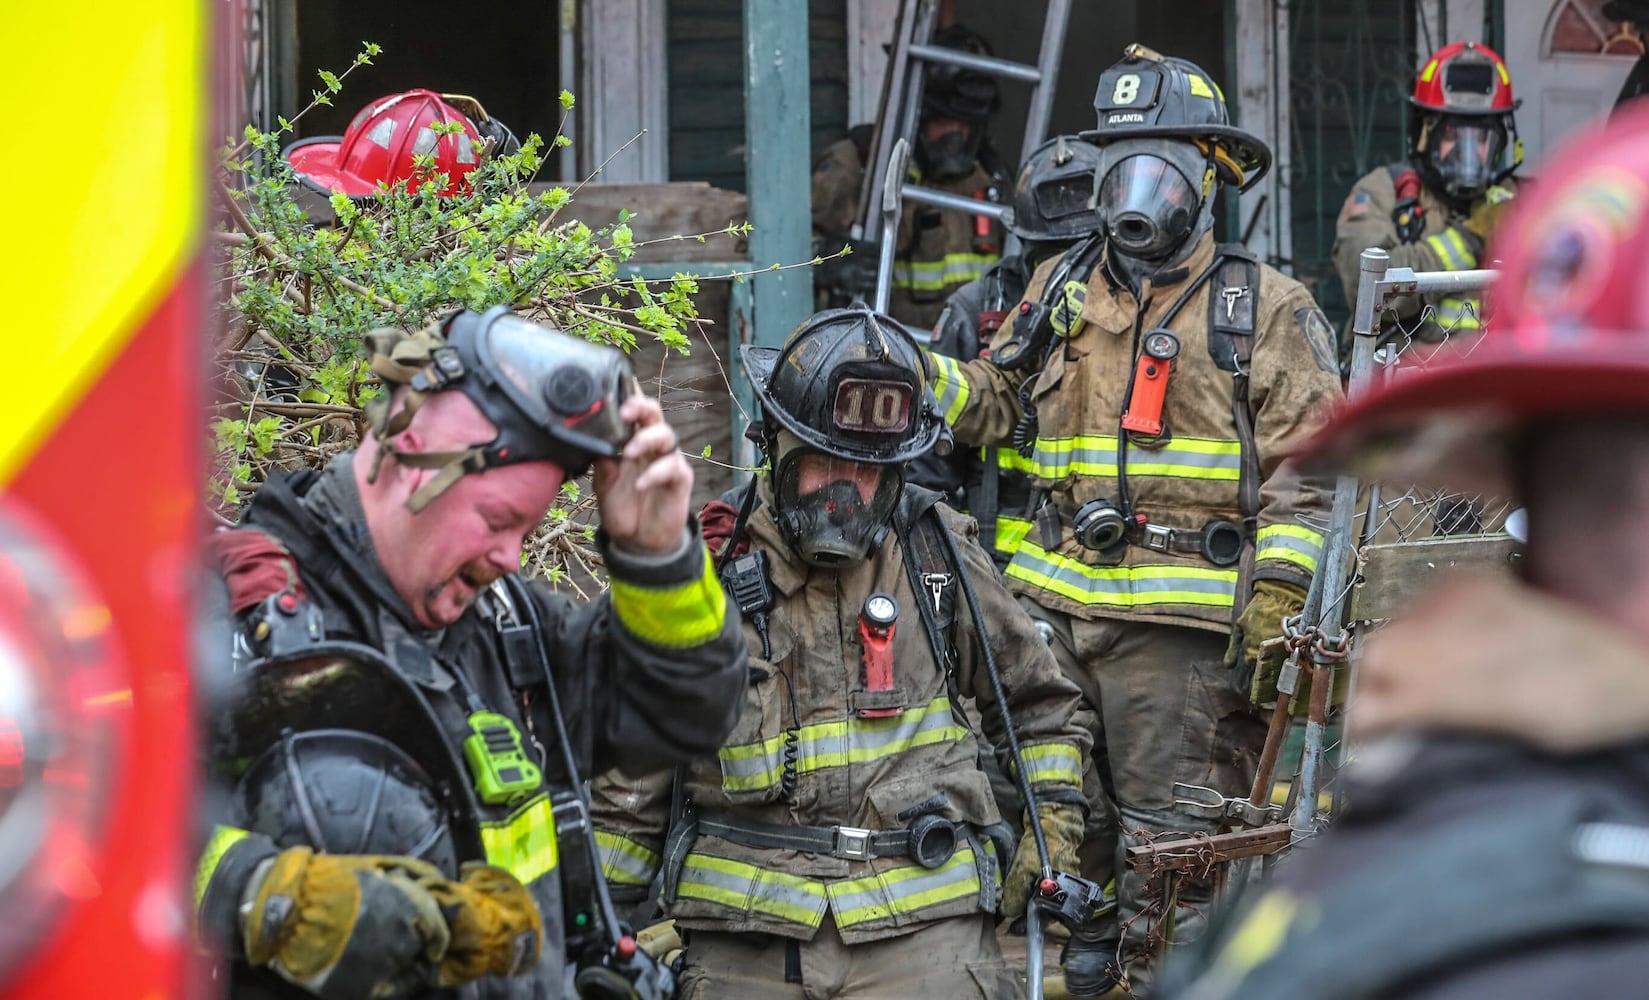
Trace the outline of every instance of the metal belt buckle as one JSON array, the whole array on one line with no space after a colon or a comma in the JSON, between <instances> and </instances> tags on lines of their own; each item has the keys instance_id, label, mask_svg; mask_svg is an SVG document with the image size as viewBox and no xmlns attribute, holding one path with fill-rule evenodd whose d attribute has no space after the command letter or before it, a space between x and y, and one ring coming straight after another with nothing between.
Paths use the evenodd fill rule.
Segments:
<instances>
[{"instance_id":1,"label":"metal belt buckle","mask_svg":"<svg viewBox=\"0 0 1649 1000\"><path fill-rule=\"evenodd\" d=\"M850 860L867 861L872 859L871 842L872 833L869 829L838 826L835 831L833 856Z\"/></svg>"},{"instance_id":2,"label":"metal belt buckle","mask_svg":"<svg viewBox=\"0 0 1649 1000\"><path fill-rule=\"evenodd\" d=\"M1169 551L1173 533L1173 529L1160 525L1147 523L1143 529L1144 533L1143 542L1144 547L1154 550L1164 552Z\"/></svg>"}]
</instances>

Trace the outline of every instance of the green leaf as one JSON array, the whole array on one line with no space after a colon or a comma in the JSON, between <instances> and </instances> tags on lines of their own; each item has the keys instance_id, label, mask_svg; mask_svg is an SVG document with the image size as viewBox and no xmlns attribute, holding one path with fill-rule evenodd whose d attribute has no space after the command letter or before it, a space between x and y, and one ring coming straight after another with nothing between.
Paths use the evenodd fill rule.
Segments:
<instances>
[{"instance_id":1,"label":"green leaf","mask_svg":"<svg viewBox=\"0 0 1649 1000\"><path fill-rule=\"evenodd\" d=\"M570 91L564 89L560 91L559 98L560 103L564 110L570 110L574 107L575 101L574 94Z\"/></svg>"},{"instance_id":2,"label":"green leaf","mask_svg":"<svg viewBox=\"0 0 1649 1000\"><path fill-rule=\"evenodd\" d=\"M704 447L701 452L700 457L704 459L710 459L712 451L712 446L707 444Z\"/></svg>"},{"instance_id":3,"label":"green leaf","mask_svg":"<svg viewBox=\"0 0 1649 1000\"><path fill-rule=\"evenodd\" d=\"M342 86L337 76L326 70L319 70L319 75L328 92L331 93L336 93L340 91Z\"/></svg>"}]
</instances>

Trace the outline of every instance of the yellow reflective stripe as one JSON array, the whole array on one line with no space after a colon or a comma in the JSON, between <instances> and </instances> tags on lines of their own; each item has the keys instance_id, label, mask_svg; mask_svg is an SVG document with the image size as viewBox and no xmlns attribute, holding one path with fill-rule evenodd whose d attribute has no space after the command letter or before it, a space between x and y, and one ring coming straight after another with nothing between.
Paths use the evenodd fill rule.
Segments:
<instances>
[{"instance_id":1,"label":"yellow reflective stripe","mask_svg":"<svg viewBox=\"0 0 1649 1000\"><path fill-rule=\"evenodd\" d=\"M1446 270L1461 270L1470 269L1476 266L1477 258L1459 231L1451 227L1442 232L1425 238L1424 242L1439 258Z\"/></svg>"},{"instance_id":2,"label":"yellow reflective stripe","mask_svg":"<svg viewBox=\"0 0 1649 1000\"><path fill-rule=\"evenodd\" d=\"M1144 565L1113 567L1094 567L1057 553L1048 552L1027 537L1021 542L1005 572L1008 576L1085 605L1130 608L1179 604L1230 608L1233 604L1238 572L1188 565Z\"/></svg>"},{"instance_id":3,"label":"yellow reflective stripe","mask_svg":"<svg viewBox=\"0 0 1649 1000\"><path fill-rule=\"evenodd\" d=\"M502 821L483 821L481 828L481 838L488 863L508 871L525 885L553 870L559 861L552 807L547 793L541 793Z\"/></svg>"},{"instance_id":4,"label":"yellow reflective stripe","mask_svg":"<svg viewBox=\"0 0 1649 1000\"><path fill-rule=\"evenodd\" d=\"M1033 783L1060 783L1080 787L1082 764L1079 752L1071 744L1055 742L1029 745L1021 747L1021 756L1025 763L1028 779Z\"/></svg>"},{"instance_id":5,"label":"yellow reflective stripe","mask_svg":"<svg viewBox=\"0 0 1649 1000\"><path fill-rule=\"evenodd\" d=\"M27 303L31 335L7 338L7 391L0 398L0 484L8 482L126 345L201 250L208 158L206 17L210 5L197 0L133 3L128 0L88 0L73 7L71 36L61 7L17 1L0 5L0 36L15 40L0 64L0 90L27 95L37 121L73 123L74 153L50 156L50 186L71 197L13 197L9 212L12 237L0 245L0 286L8 303ZM0 186L13 193L37 190L42 183L42 158L25 154L21 143L0 161ZM65 72L70 54L92 72Z\"/></svg>"},{"instance_id":6,"label":"yellow reflective stripe","mask_svg":"<svg viewBox=\"0 0 1649 1000\"><path fill-rule=\"evenodd\" d=\"M1479 301L1474 298L1451 298L1441 299L1434 308L1432 317L1435 322L1452 330L1460 329L1481 330L1480 307Z\"/></svg>"},{"instance_id":7,"label":"yellow reflective stripe","mask_svg":"<svg viewBox=\"0 0 1649 1000\"><path fill-rule=\"evenodd\" d=\"M948 697L941 697L920 708L908 710L898 717L867 719L856 718L806 725L795 731L798 773L803 774L900 755L914 748L964 739L970 731L954 722ZM729 791L750 791L774 786L782 775L787 734L782 733L755 743L723 747L717 752L723 774L723 788Z\"/></svg>"},{"instance_id":8,"label":"yellow reflective stripe","mask_svg":"<svg viewBox=\"0 0 1649 1000\"><path fill-rule=\"evenodd\" d=\"M1295 921L1303 916L1302 924L1308 929L1316 926L1318 915L1314 906L1305 914L1299 900L1284 890L1272 890L1262 896L1242 919L1214 960L1208 974L1210 980L1237 987L1250 971L1262 963L1276 956L1281 950Z\"/></svg>"},{"instance_id":9,"label":"yellow reflective stripe","mask_svg":"<svg viewBox=\"0 0 1649 1000\"><path fill-rule=\"evenodd\" d=\"M1004 472L1015 472L1029 475L1034 473L1036 466L1032 459L1019 453L1017 449L1009 447L1002 447L997 449L997 463L1000 470Z\"/></svg>"},{"instance_id":10,"label":"yellow reflective stripe","mask_svg":"<svg viewBox=\"0 0 1649 1000\"><path fill-rule=\"evenodd\" d=\"M999 259L995 254L953 253L935 261L895 260L892 281L894 287L924 291L939 290L951 285L963 284L981 277Z\"/></svg>"},{"instance_id":11,"label":"yellow reflective stripe","mask_svg":"<svg viewBox=\"0 0 1649 1000\"><path fill-rule=\"evenodd\" d=\"M200 907L201 902L219 863L230 848L236 843L248 835L248 831L221 825L216 826L203 851L195 872L193 882L193 899L196 910Z\"/></svg>"},{"instance_id":12,"label":"yellow reflective stripe","mask_svg":"<svg viewBox=\"0 0 1649 1000\"><path fill-rule=\"evenodd\" d=\"M709 642L720 634L725 624L726 596L715 574L712 562L706 552L702 557L702 572L697 580L674 587L650 587L611 578L609 591L612 605L623 625L636 636L654 644L674 649L686 649Z\"/></svg>"},{"instance_id":13,"label":"yellow reflective stripe","mask_svg":"<svg viewBox=\"0 0 1649 1000\"><path fill-rule=\"evenodd\" d=\"M757 912L804 924L815 929L820 926L827 904L824 886L811 880L781 872L762 869L753 865L691 851L684 860L681 875L676 887L676 897L700 900L728 907L741 913Z\"/></svg>"},{"instance_id":14,"label":"yellow reflective stripe","mask_svg":"<svg viewBox=\"0 0 1649 1000\"><path fill-rule=\"evenodd\" d=\"M979 895L981 889L974 852L968 846L961 846L948 862L933 870L913 864L858 878L829 883L825 886L838 927L848 927L901 915L908 916L923 908Z\"/></svg>"},{"instance_id":15,"label":"yellow reflective stripe","mask_svg":"<svg viewBox=\"0 0 1649 1000\"><path fill-rule=\"evenodd\" d=\"M1241 472L1241 444L1236 440L1181 437L1174 437L1161 449L1143 449L1130 444L1128 448L1128 474L1133 475L1238 482ZM1117 475L1115 435L1084 435L1072 437L1035 439L1033 454L1027 459L1011 449L1001 449L1003 466L1044 479L1057 480L1073 475L1092 477L1113 477Z\"/></svg>"},{"instance_id":16,"label":"yellow reflective stripe","mask_svg":"<svg viewBox=\"0 0 1649 1000\"><path fill-rule=\"evenodd\" d=\"M1023 539L1028 535L1032 523L1028 520L998 514L996 522L996 535L993 545L995 550L1011 556L1018 548Z\"/></svg>"},{"instance_id":17,"label":"yellow reflective stripe","mask_svg":"<svg viewBox=\"0 0 1649 1000\"><path fill-rule=\"evenodd\" d=\"M597 845L601 853L601 865L603 877L609 882L630 885L647 885L651 883L660 865L660 855L628 837L597 829L594 834Z\"/></svg>"},{"instance_id":18,"label":"yellow reflective stripe","mask_svg":"<svg viewBox=\"0 0 1649 1000\"><path fill-rule=\"evenodd\" d=\"M1295 563L1309 572L1316 572L1323 548L1324 537L1321 533L1305 526L1294 524L1276 524L1260 528L1256 537L1255 561L1282 560Z\"/></svg>"},{"instance_id":19,"label":"yellow reflective stripe","mask_svg":"<svg viewBox=\"0 0 1649 1000\"><path fill-rule=\"evenodd\" d=\"M929 351L928 356L936 371L933 386L938 408L947 424L954 424L963 411L971 393L971 387L965 374L956 360L945 355Z\"/></svg>"}]
</instances>

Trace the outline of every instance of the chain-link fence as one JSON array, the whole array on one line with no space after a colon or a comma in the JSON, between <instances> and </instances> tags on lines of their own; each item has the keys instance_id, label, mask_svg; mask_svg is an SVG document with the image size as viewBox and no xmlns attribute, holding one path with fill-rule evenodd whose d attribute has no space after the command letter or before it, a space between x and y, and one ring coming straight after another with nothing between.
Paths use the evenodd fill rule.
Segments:
<instances>
[{"instance_id":1,"label":"chain-link fence","mask_svg":"<svg viewBox=\"0 0 1649 1000\"><path fill-rule=\"evenodd\" d=\"M1319 831L1335 811L1334 765L1344 758L1341 722L1355 710L1355 670L1361 642L1444 572L1465 567L1505 566L1514 556L1515 544L1503 530L1514 505L1506 498L1445 491L1399 482L1369 483L1344 475L1337 481L1331 515L1308 523L1325 535L1324 553L1302 614L1284 624L1288 658L1279 687L1285 694L1275 712L1257 780L1249 797L1206 802L1183 798L1192 788L1178 788L1182 804L1223 820L1230 832L1181 838L1170 836L1129 851L1133 869L1160 880L1160 899L1172 900L1188 878L1212 878L1217 888L1255 874L1254 858L1268 860ZM1488 326L1480 299L1497 275L1491 270L1423 272L1391 267L1385 250L1365 250L1354 314L1349 393L1356 397L1385 382L1465 357L1478 347ZM1353 695L1341 713L1332 709L1348 689ZM1277 789L1287 788L1286 800L1274 805ZM1283 749L1298 740L1298 756ZM1304 702L1303 740L1298 719Z\"/></svg>"}]
</instances>

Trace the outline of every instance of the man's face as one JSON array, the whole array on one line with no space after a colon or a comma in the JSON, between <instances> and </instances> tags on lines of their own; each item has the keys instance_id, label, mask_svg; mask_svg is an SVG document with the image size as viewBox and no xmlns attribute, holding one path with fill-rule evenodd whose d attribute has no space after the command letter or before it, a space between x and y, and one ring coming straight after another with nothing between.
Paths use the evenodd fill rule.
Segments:
<instances>
[{"instance_id":1,"label":"man's face","mask_svg":"<svg viewBox=\"0 0 1649 1000\"><path fill-rule=\"evenodd\" d=\"M501 576L519 571L524 536L542 519L561 486L564 473L548 462L528 462L493 468L481 473L464 475L416 515L403 504L387 508L371 527L375 545L388 579L424 628L443 628L455 622L475 600L480 590Z\"/></svg>"}]
</instances>

